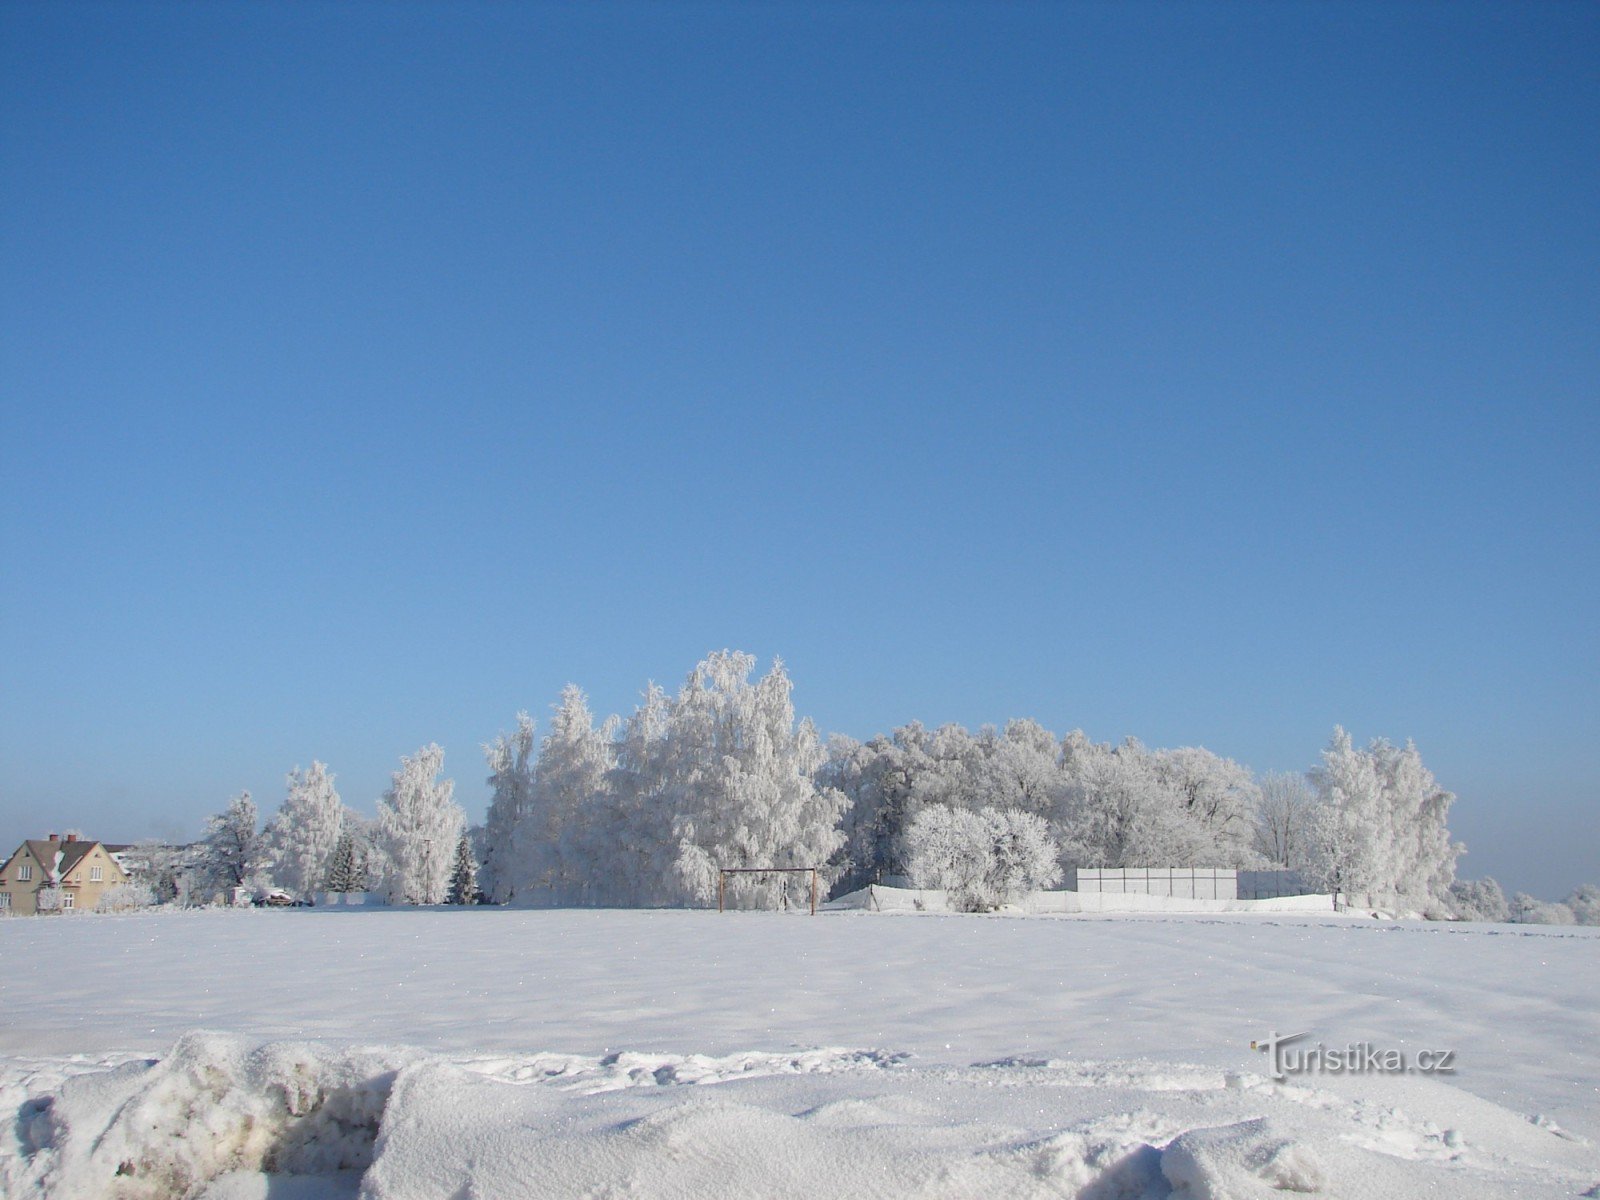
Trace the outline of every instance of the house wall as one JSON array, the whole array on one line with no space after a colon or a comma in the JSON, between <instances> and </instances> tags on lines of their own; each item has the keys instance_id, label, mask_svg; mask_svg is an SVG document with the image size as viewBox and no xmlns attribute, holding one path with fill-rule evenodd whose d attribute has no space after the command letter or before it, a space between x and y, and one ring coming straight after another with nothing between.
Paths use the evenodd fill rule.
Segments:
<instances>
[{"instance_id":1,"label":"house wall","mask_svg":"<svg viewBox=\"0 0 1600 1200\"><path fill-rule=\"evenodd\" d=\"M94 911L98 906L100 899L109 888L127 882L128 878L122 869L100 845L96 844L92 850L74 867L69 871L64 882L65 890L74 895L74 909L80 911ZM92 878L95 868L99 868L101 879L97 881Z\"/></svg>"},{"instance_id":2,"label":"house wall","mask_svg":"<svg viewBox=\"0 0 1600 1200\"><path fill-rule=\"evenodd\" d=\"M36 911L35 893L47 877L47 873L24 842L0 870L0 892L6 896L6 900L0 902L5 912L19 916L34 915ZM30 868L31 879L21 880L21 868L25 865Z\"/></svg>"}]
</instances>

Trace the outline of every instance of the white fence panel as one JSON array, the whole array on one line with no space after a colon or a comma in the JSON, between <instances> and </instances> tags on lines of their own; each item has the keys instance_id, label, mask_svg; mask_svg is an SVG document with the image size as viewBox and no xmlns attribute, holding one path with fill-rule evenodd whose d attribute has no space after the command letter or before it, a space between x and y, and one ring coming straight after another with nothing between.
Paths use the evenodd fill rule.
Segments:
<instances>
[{"instance_id":1,"label":"white fence panel","mask_svg":"<svg viewBox=\"0 0 1600 1200\"><path fill-rule=\"evenodd\" d=\"M1117 895L1147 895L1206 900L1233 900L1239 897L1238 871L1231 869L1178 867L1145 867L1141 868L1121 868L1079 869L1075 874L1075 890L1081 893Z\"/></svg>"}]
</instances>

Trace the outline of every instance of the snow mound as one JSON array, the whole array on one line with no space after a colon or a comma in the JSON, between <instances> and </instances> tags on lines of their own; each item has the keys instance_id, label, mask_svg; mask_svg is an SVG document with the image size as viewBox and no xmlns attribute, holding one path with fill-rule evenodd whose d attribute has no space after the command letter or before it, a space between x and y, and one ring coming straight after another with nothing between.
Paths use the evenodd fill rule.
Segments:
<instances>
[{"instance_id":1,"label":"snow mound","mask_svg":"<svg viewBox=\"0 0 1600 1200\"><path fill-rule=\"evenodd\" d=\"M1314 1151L1278 1134L1271 1123L1264 1118L1219 1127L1191 1130L1174 1139L1160 1157L1161 1173L1173 1187L1173 1200L1241 1200L1278 1193L1323 1193L1328 1185L1327 1173Z\"/></svg>"},{"instance_id":2,"label":"snow mound","mask_svg":"<svg viewBox=\"0 0 1600 1200\"><path fill-rule=\"evenodd\" d=\"M550 1053L453 1058L420 1050L306 1042L251 1043L232 1035L186 1034L161 1061L0 1061L0 1188L7 1200L439 1200L444 1197L549 1198L612 1196L667 1200L708 1196L956 1200L993 1195L1090 1200L1250 1200L1297 1195L1379 1200L1433 1194L1476 1200L1580 1194L1600 1176L1593 1147L1443 1082L1420 1078L1319 1088L1162 1060L1092 1061L1010 1058L963 1067L923 1066L883 1050L824 1048L714 1056L626 1051L591 1057Z\"/></svg>"},{"instance_id":3,"label":"snow mound","mask_svg":"<svg viewBox=\"0 0 1600 1200\"><path fill-rule=\"evenodd\" d=\"M281 1176L287 1189L295 1178L307 1178L311 1196L342 1180L353 1181L370 1165L380 1121L396 1073L417 1052L391 1049L338 1049L306 1043L281 1042L255 1047L237 1037L199 1032L184 1036L164 1060L127 1063L103 1072L77 1074L64 1080L56 1092L27 1100L18 1111L15 1154L0 1160L9 1195L41 1194L57 1200L158 1200L201 1195L205 1184L234 1173ZM208 1193L218 1198L245 1195L236 1188Z\"/></svg>"}]
</instances>

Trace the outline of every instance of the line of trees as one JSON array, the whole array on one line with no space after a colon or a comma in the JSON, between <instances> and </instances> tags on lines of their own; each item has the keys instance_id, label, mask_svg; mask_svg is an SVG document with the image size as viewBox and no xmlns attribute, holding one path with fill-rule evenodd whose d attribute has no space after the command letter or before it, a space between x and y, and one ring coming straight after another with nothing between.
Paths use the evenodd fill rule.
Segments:
<instances>
[{"instance_id":1,"label":"line of trees","mask_svg":"<svg viewBox=\"0 0 1600 1200\"><path fill-rule=\"evenodd\" d=\"M1298 872L1309 890L1363 893L1403 909L1481 919L1600 920L1600 899L1590 888L1553 907L1520 895L1508 902L1494 881L1456 882L1457 845L1446 827L1453 795L1439 786L1414 746L1377 739L1362 749L1340 728L1309 773L1256 776L1246 767L1202 748L1150 749L1132 737L1116 745L1091 742L1080 730L1058 737L1030 719L977 730L912 723L864 742L837 735L824 744L810 720L796 720L790 681L780 661L758 679L751 655L723 650L698 663L675 696L652 684L631 716L597 722L578 686L565 688L541 737L528 713L484 747L491 798L484 825L469 830L436 744L403 759L371 822L344 806L323 763L291 772L283 805L262 830L247 792L210 820L205 840L153 882L162 898L273 884L293 894L380 889L395 903L493 902L532 905L677 906L713 902L719 868L818 866L835 891L892 878L948 891L966 908L989 908L1055 882L1070 868L1162 866L1282 868ZM738 875L728 879L728 902L761 907L784 903L787 876Z\"/></svg>"}]
</instances>

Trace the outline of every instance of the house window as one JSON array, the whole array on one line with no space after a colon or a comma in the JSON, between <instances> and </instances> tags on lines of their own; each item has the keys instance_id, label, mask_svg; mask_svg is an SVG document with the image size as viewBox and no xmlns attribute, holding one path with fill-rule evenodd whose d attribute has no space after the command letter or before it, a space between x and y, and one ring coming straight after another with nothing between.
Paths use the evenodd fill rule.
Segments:
<instances>
[{"instance_id":1,"label":"house window","mask_svg":"<svg viewBox=\"0 0 1600 1200\"><path fill-rule=\"evenodd\" d=\"M99 866L91 866L89 870L89 876L90 882L103 882L103 868Z\"/></svg>"},{"instance_id":2,"label":"house window","mask_svg":"<svg viewBox=\"0 0 1600 1200\"><path fill-rule=\"evenodd\" d=\"M11 893L0 890L0 910L9 909L11 906Z\"/></svg>"},{"instance_id":3,"label":"house window","mask_svg":"<svg viewBox=\"0 0 1600 1200\"><path fill-rule=\"evenodd\" d=\"M32 865L24 863L19 866L17 878L19 882L27 882L31 880L32 876Z\"/></svg>"},{"instance_id":4,"label":"house window","mask_svg":"<svg viewBox=\"0 0 1600 1200\"><path fill-rule=\"evenodd\" d=\"M75 897L72 892L68 891L62 893L61 907L65 910L69 910L74 908Z\"/></svg>"}]
</instances>

